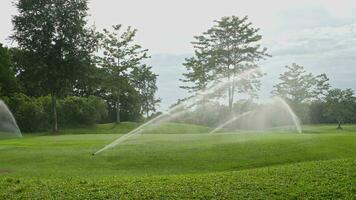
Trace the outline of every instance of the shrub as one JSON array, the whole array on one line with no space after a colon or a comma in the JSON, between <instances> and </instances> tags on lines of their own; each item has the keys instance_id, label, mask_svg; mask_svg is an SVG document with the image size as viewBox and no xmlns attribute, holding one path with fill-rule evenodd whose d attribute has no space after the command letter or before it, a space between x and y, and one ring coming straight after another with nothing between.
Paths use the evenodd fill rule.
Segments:
<instances>
[{"instance_id":1,"label":"shrub","mask_svg":"<svg viewBox=\"0 0 356 200\"><path fill-rule=\"evenodd\" d=\"M11 97L4 98L5 103L8 105L14 116L22 132L35 132L47 130L51 128L52 120L51 99L49 96L37 97L29 97L22 93L18 93ZM91 125L100 121L107 117L107 106L105 101L100 98L92 96L88 97L78 97L70 96L58 101L57 108L59 124L61 126L86 125Z\"/></svg>"},{"instance_id":2,"label":"shrub","mask_svg":"<svg viewBox=\"0 0 356 200\"><path fill-rule=\"evenodd\" d=\"M21 131L28 132L44 130L48 128L50 124L47 119L48 115L45 111L44 107L41 101L33 97L29 97L22 93L18 93L11 97L6 99L6 103L7 103L15 118Z\"/></svg>"},{"instance_id":3,"label":"shrub","mask_svg":"<svg viewBox=\"0 0 356 200\"><path fill-rule=\"evenodd\" d=\"M89 125L100 122L104 118L107 116L107 110L106 103L101 99L97 97L92 96L88 97L81 97L69 96L59 101L58 106L59 123L65 125L78 125L82 124Z\"/></svg>"}]
</instances>

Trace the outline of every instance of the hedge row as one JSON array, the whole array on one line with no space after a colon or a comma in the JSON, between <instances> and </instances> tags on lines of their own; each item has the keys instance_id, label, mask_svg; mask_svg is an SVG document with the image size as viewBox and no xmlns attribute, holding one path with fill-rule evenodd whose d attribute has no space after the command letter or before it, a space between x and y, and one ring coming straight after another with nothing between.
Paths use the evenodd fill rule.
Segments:
<instances>
[{"instance_id":1,"label":"hedge row","mask_svg":"<svg viewBox=\"0 0 356 200\"><path fill-rule=\"evenodd\" d=\"M19 93L10 98L4 98L4 100L7 104L12 112L22 132L26 132L45 131L51 128L52 121L51 96L38 97L38 98L26 96L25 94ZM105 101L97 97L92 96L88 97L80 97L71 96L58 100L57 104L58 122L60 126L65 127L79 125L91 125L97 123L106 118L108 113L107 109L107 105Z\"/></svg>"}]
</instances>

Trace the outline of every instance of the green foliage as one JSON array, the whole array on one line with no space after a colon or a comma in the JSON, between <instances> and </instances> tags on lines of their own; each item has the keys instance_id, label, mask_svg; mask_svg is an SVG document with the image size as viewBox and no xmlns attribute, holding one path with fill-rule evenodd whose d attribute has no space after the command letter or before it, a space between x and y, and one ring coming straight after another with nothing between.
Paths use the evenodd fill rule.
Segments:
<instances>
[{"instance_id":1,"label":"green foliage","mask_svg":"<svg viewBox=\"0 0 356 200\"><path fill-rule=\"evenodd\" d=\"M160 99L156 99L155 95L158 89L156 85L157 75L152 72L152 67L150 67L146 65L141 66L133 69L131 73L131 81L138 92L139 93L140 105L140 109L141 115L146 114L146 117L148 120L150 113L155 113L157 104L160 102Z\"/></svg>"},{"instance_id":2,"label":"green foliage","mask_svg":"<svg viewBox=\"0 0 356 200\"><path fill-rule=\"evenodd\" d=\"M281 82L273 86L274 88L272 94L283 98L286 100L296 113L299 118L305 123L308 123L321 120L322 116L314 116L321 112L316 110L321 106L317 107L318 102L322 102L324 100L327 93L330 88L329 79L325 74L321 74L317 76L307 72L304 67L294 63L290 66L286 66L286 71L282 74L280 74L279 78ZM312 102L315 104L311 107Z\"/></svg>"},{"instance_id":3,"label":"green foliage","mask_svg":"<svg viewBox=\"0 0 356 200\"><path fill-rule=\"evenodd\" d=\"M254 92L259 89L260 85L259 79L263 74L256 71L251 71L248 79L241 81L235 80L238 75L248 70L258 69L257 61L261 60L268 56L266 48L262 48L259 43L262 38L258 33L259 29L252 27L252 23L248 22L248 17L241 18L234 16L229 17L224 17L216 21L213 27L209 29L200 36L196 36L193 43L195 50L195 56L191 58L186 59L185 65L189 73L182 74L186 77L182 82L187 82L193 85L182 87L194 92L206 88L209 84L213 83L220 78L227 78L230 82L227 88L229 109L231 113L233 107L235 92L248 94L254 96Z\"/></svg>"},{"instance_id":4,"label":"green foliage","mask_svg":"<svg viewBox=\"0 0 356 200\"><path fill-rule=\"evenodd\" d=\"M316 82L316 84L313 93L314 93L314 97L316 100L323 101L325 98L331 87L329 83L329 79L325 73L318 75L314 77Z\"/></svg>"},{"instance_id":5,"label":"green foliage","mask_svg":"<svg viewBox=\"0 0 356 200\"><path fill-rule=\"evenodd\" d=\"M49 128L49 120L50 113L47 108L49 99L48 97L36 98L27 96L21 93L18 93L10 98L4 99L11 110L16 120L21 131L27 132L31 132L36 131L45 130Z\"/></svg>"},{"instance_id":6,"label":"green foliage","mask_svg":"<svg viewBox=\"0 0 356 200\"><path fill-rule=\"evenodd\" d=\"M103 119L107 117L107 110L106 103L101 99L97 97L91 96L86 98L82 97L68 97L63 99L59 101L59 120L61 124L68 125L92 125L99 122Z\"/></svg>"},{"instance_id":7,"label":"green foliage","mask_svg":"<svg viewBox=\"0 0 356 200\"><path fill-rule=\"evenodd\" d=\"M326 99L326 106L325 115L329 117L338 122L338 128L341 128L341 123L343 123L349 119L355 117L356 109L356 98L353 91L354 90L348 89L343 90L339 89L333 89L331 90L330 90L325 99Z\"/></svg>"},{"instance_id":8,"label":"green foliage","mask_svg":"<svg viewBox=\"0 0 356 200\"><path fill-rule=\"evenodd\" d=\"M127 85L122 91L120 95L120 120L123 121L140 121L140 120L142 116L140 110L141 106L140 105L140 97L138 92L131 85ZM116 115L117 113L116 107L114 107L110 110ZM112 121L115 121L117 116L113 116Z\"/></svg>"},{"instance_id":9,"label":"green foliage","mask_svg":"<svg viewBox=\"0 0 356 200\"><path fill-rule=\"evenodd\" d=\"M51 99L49 96L41 97L30 97L19 92L10 98L5 98L5 101L10 108L22 132L27 132L44 131L50 129L51 119ZM103 100L97 97L89 96L91 97L69 97L59 100L57 107L59 115L59 123L63 126L70 126L83 124L84 125L92 125L101 121L107 117L107 105Z\"/></svg>"},{"instance_id":10,"label":"green foliage","mask_svg":"<svg viewBox=\"0 0 356 200\"><path fill-rule=\"evenodd\" d=\"M207 88L209 83L215 79L214 69L214 65L212 56L207 53L196 51L195 50L195 55L194 57L186 58L184 63L182 64L186 67L187 73L183 73L184 79L180 79L184 83L188 83L188 85L180 86L181 88L186 89L190 92L197 92L200 90L205 89Z\"/></svg>"},{"instance_id":11,"label":"green foliage","mask_svg":"<svg viewBox=\"0 0 356 200\"><path fill-rule=\"evenodd\" d=\"M326 103L321 101L313 101L310 105L310 110L309 115L310 113L310 123L314 124L327 123L332 123L332 120L324 114L326 111Z\"/></svg>"},{"instance_id":12,"label":"green foliage","mask_svg":"<svg viewBox=\"0 0 356 200\"><path fill-rule=\"evenodd\" d=\"M311 73L307 73L303 66L298 65L294 63L290 66L285 67L287 71L282 74L281 73L279 78L281 82L274 86L274 90L272 92L273 95L279 96L295 104L299 104L312 101L311 100L314 96L314 88L317 83L315 77Z\"/></svg>"},{"instance_id":13,"label":"green foliage","mask_svg":"<svg viewBox=\"0 0 356 200\"><path fill-rule=\"evenodd\" d=\"M95 36L90 29L86 28L87 6L87 0L60 0L36 1L18 0L14 3L18 10L19 14L13 17L14 32L11 38L15 40L26 54L32 58L31 65L23 65L22 74L32 74L32 81L37 82L45 88L47 94L55 93L60 94L70 87L72 83L83 75L83 69L91 63L90 54L95 50Z\"/></svg>"},{"instance_id":14,"label":"green foliage","mask_svg":"<svg viewBox=\"0 0 356 200\"><path fill-rule=\"evenodd\" d=\"M21 79L34 83L40 88L44 95L50 94L52 98L53 130L58 131L56 106L57 96L61 96L70 90L77 80L81 79L92 65L92 52L97 48L97 37L93 30L86 27L87 8L87 0L41 0L35 1L19 0L14 3L19 13L13 17L14 32L11 38L15 40L23 51L26 58L31 58L21 68L19 76L26 77Z\"/></svg>"},{"instance_id":15,"label":"green foliage","mask_svg":"<svg viewBox=\"0 0 356 200\"><path fill-rule=\"evenodd\" d=\"M15 77L15 73L13 67L14 67L11 61L11 54L9 50L0 43L0 97L4 96L8 96L11 95L17 91L18 87L18 83Z\"/></svg>"},{"instance_id":16,"label":"green foliage","mask_svg":"<svg viewBox=\"0 0 356 200\"><path fill-rule=\"evenodd\" d=\"M147 53L148 49L143 49L139 44L134 44L134 40L137 30L129 26L126 31L122 31L122 25L115 25L112 32L106 29L102 30L105 32L101 36L101 46L103 50L103 55L98 58L101 66L105 72L105 78L103 81L103 87L105 91L105 97L116 111L116 122L118 123L121 121L122 103L121 97L127 92L131 92L132 87L130 80L130 73L136 68L141 65L141 61L146 58L148 58Z\"/></svg>"}]
</instances>

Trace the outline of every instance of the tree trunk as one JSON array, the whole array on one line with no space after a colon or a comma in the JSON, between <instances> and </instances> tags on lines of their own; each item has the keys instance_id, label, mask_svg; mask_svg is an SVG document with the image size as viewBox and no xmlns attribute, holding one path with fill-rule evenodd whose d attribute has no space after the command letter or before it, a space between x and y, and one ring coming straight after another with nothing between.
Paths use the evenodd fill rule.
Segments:
<instances>
[{"instance_id":1,"label":"tree trunk","mask_svg":"<svg viewBox=\"0 0 356 200\"><path fill-rule=\"evenodd\" d=\"M229 85L228 92L228 100L229 112L231 113L232 112L232 108L231 95L231 89Z\"/></svg>"},{"instance_id":2,"label":"tree trunk","mask_svg":"<svg viewBox=\"0 0 356 200\"><path fill-rule=\"evenodd\" d=\"M233 106L234 100L235 86L234 80L235 76L232 81L231 90L231 96L230 103L231 101L230 105L231 103L230 113L233 113Z\"/></svg>"},{"instance_id":3,"label":"tree trunk","mask_svg":"<svg viewBox=\"0 0 356 200\"><path fill-rule=\"evenodd\" d=\"M51 95L52 104L53 120L53 124L52 131L54 132L58 132L58 126L57 111L57 106L56 108L57 102L57 96L55 92L54 91Z\"/></svg>"},{"instance_id":4,"label":"tree trunk","mask_svg":"<svg viewBox=\"0 0 356 200\"><path fill-rule=\"evenodd\" d=\"M235 88L234 85L234 79L232 79L231 82L229 81L230 82L228 91L229 111L231 115L233 113L233 109L234 95Z\"/></svg>"},{"instance_id":5,"label":"tree trunk","mask_svg":"<svg viewBox=\"0 0 356 200\"><path fill-rule=\"evenodd\" d=\"M229 74L228 77L228 83L229 81L228 90L228 99L229 113L232 114L232 105L233 107L232 102L233 104L232 99L232 85Z\"/></svg>"},{"instance_id":6,"label":"tree trunk","mask_svg":"<svg viewBox=\"0 0 356 200\"><path fill-rule=\"evenodd\" d=\"M121 121L120 116L120 95L121 91L122 90L118 89L116 107L116 124L120 124ZM120 60L121 59L117 58L117 68L120 68ZM118 75L120 78L120 71ZM118 47L118 51L120 51L119 49Z\"/></svg>"},{"instance_id":7,"label":"tree trunk","mask_svg":"<svg viewBox=\"0 0 356 200\"><path fill-rule=\"evenodd\" d=\"M119 124L121 122L120 119L120 97L118 96L116 104L116 124Z\"/></svg>"},{"instance_id":8,"label":"tree trunk","mask_svg":"<svg viewBox=\"0 0 356 200\"><path fill-rule=\"evenodd\" d=\"M338 125L337 129L342 129L341 125L341 121L338 121Z\"/></svg>"}]
</instances>

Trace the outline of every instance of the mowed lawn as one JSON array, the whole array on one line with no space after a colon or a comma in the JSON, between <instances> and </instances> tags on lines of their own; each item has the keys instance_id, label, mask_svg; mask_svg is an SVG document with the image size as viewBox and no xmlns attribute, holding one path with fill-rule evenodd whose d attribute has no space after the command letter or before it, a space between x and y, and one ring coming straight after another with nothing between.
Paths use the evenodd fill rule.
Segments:
<instances>
[{"instance_id":1,"label":"mowed lawn","mask_svg":"<svg viewBox=\"0 0 356 200\"><path fill-rule=\"evenodd\" d=\"M171 124L138 136L133 137L114 148L95 156L90 155L138 125L133 123L124 123L118 127L110 124L86 128L64 130L61 135L49 135L45 134L25 135L24 138L0 140L0 199L21 199L25 198L38 199L133 199L230 199L249 198L253 199L320 198L354 199L356 190L356 125L346 125L343 130L336 130L336 125L304 126L304 134L282 133L226 133L206 134L211 130L206 127Z\"/></svg>"}]
</instances>

